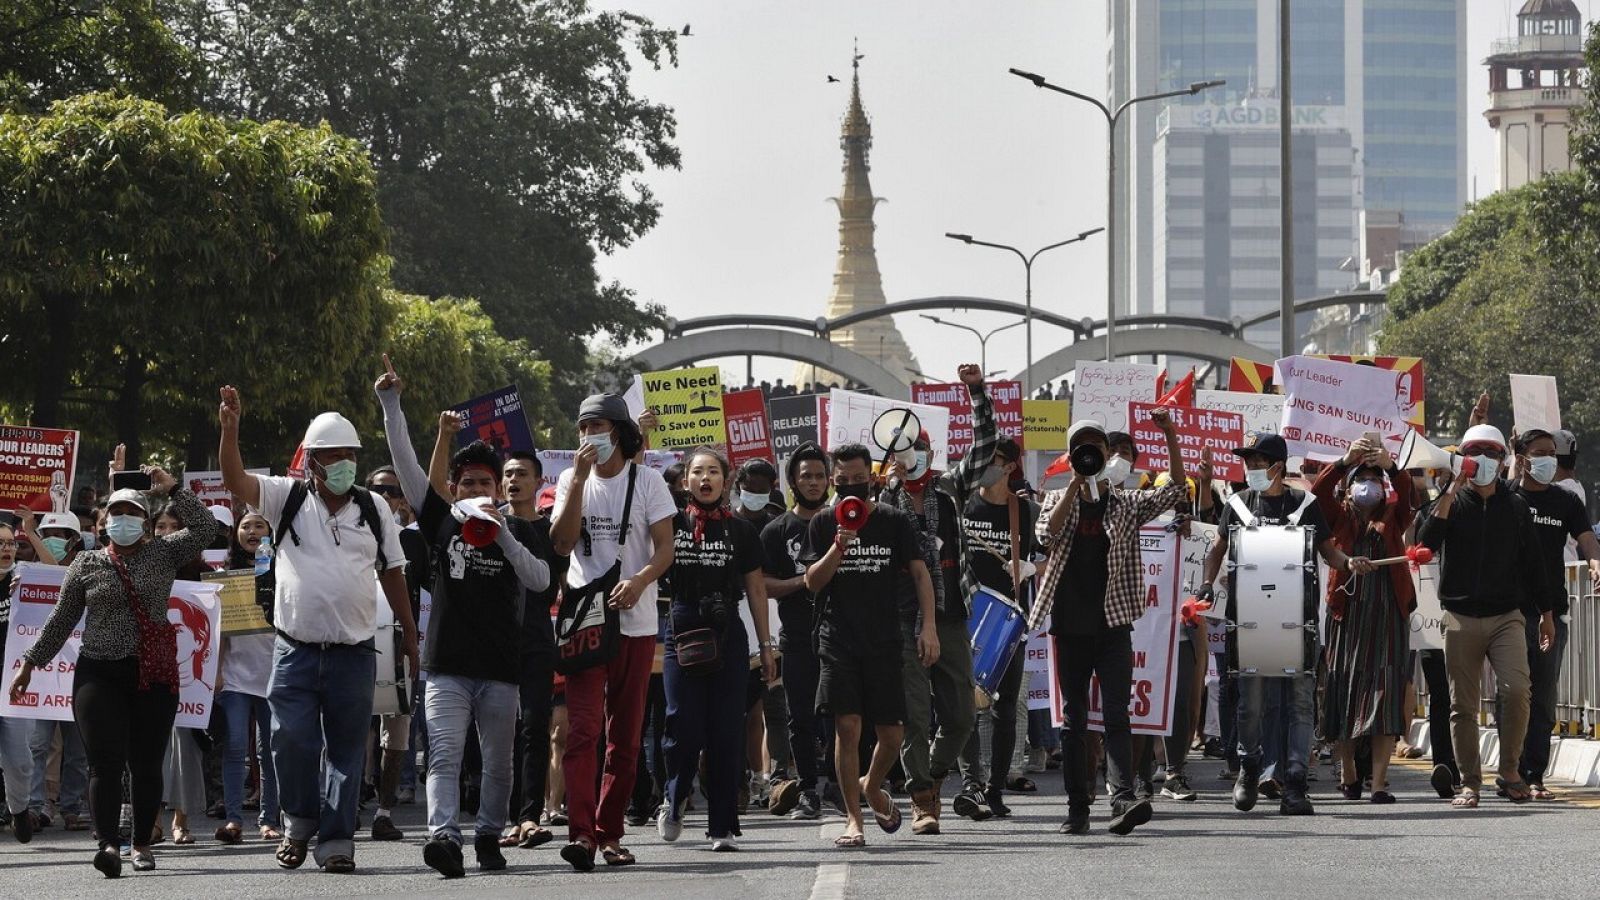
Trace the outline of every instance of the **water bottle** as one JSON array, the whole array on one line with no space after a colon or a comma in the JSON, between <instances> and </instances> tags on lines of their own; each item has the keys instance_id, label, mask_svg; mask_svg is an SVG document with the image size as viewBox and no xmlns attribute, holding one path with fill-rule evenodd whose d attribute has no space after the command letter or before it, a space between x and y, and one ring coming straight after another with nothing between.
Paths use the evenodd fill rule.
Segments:
<instances>
[{"instance_id":1,"label":"water bottle","mask_svg":"<svg viewBox=\"0 0 1600 900\"><path fill-rule=\"evenodd\" d=\"M270 537L263 535L256 551L254 569L256 577L265 576L271 569L273 556L273 551Z\"/></svg>"}]
</instances>

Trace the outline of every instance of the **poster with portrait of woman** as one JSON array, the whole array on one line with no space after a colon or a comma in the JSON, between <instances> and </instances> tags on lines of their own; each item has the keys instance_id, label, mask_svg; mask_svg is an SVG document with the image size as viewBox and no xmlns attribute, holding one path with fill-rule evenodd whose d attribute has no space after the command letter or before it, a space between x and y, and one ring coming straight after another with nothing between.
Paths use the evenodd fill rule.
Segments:
<instances>
[{"instance_id":1,"label":"poster with portrait of woman","mask_svg":"<svg viewBox=\"0 0 1600 900\"><path fill-rule=\"evenodd\" d=\"M220 609L220 586L216 584L176 580L169 595L168 620L173 628L176 643L178 680L180 691L178 711L175 721L177 727L208 729L217 680L221 634Z\"/></svg>"}]
</instances>

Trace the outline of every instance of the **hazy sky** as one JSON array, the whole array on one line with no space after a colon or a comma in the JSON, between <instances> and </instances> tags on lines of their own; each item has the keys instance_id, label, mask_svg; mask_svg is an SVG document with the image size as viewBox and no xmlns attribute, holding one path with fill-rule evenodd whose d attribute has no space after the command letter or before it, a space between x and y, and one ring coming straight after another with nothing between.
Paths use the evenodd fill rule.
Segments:
<instances>
[{"instance_id":1,"label":"hazy sky","mask_svg":"<svg viewBox=\"0 0 1600 900\"><path fill-rule=\"evenodd\" d=\"M837 213L827 199L842 187L839 123L848 101L852 38L860 41L863 102L873 123L872 186L886 202L876 212L878 257L888 300L963 294L1022 301L1022 265L1010 253L962 245L941 237L950 230L1030 250L1105 223L1105 124L1099 113L1084 103L1040 91L1005 71L1013 65L1099 97L1106 92L1105 0L1009 0L1005 3L946 0L636 0L622 5L665 26L693 25L676 69L636 69L634 89L676 109L683 168L647 176L663 207L658 227L636 244L602 260L600 269L679 318L738 312L819 316L828 295L837 244ZM1487 74L1480 64L1494 38L1506 36L1520 0L1468 0L1469 196L1493 191L1496 161L1493 134L1481 115L1487 103ZM1044 254L1034 267L1034 304L1074 318L1105 315L1105 244L1100 236ZM977 361L977 341L971 334L928 322L911 313L895 320L929 375L953 374L957 361ZM1019 370L1024 353L1021 327L990 340L989 367ZM1035 359L1066 343L1064 331L1035 324ZM997 314L955 312L947 317L986 330L1015 320ZM789 378L792 362L757 358L755 378ZM743 381L743 358L720 362ZM1588 19L1593 0L1578 0Z\"/></svg>"}]
</instances>

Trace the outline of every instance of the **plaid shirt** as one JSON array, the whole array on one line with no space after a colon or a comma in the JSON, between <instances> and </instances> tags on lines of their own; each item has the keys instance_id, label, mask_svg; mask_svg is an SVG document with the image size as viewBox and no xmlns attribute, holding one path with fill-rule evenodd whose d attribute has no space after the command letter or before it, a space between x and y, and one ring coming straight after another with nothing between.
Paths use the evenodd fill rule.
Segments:
<instances>
[{"instance_id":1,"label":"plaid shirt","mask_svg":"<svg viewBox=\"0 0 1600 900\"><path fill-rule=\"evenodd\" d=\"M961 524L961 515L980 478L992 463L999 438L992 402L984 385L968 387L973 413L974 438L972 447L965 457L936 481L935 490L924 494L924 515L927 525L919 535L934 586L936 610L947 615L958 614L963 620L970 615L970 599L979 585L967 551L967 535ZM956 552L961 568L960 582L962 595L960 608L947 607L948 599L944 595L944 582L939 562L938 538L940 520L939 493L953 503L958 543ZM918 519L909 492L900 487L884 491L878 500L902 511L916 523Z\"/></svg>"},{"instance_id":2,"label":"plaid shirt","mask_svg":"<svg viewBox=\"0 0 1600 900\"><path fill-rule=\"evenodd\" d=\"M1110 489L1103 525L1109 540L1107 590L1104 605L1106 626L1112 628L1132 624L1143 614L1145 607L1144 569L1139 544L1139 530L1143 525L1187 498L1187 484L1179 483L1152 490ZM1048 553L1040 592L1030 612L1027 626L1030 631L1037 629L1054 603L1057 587L1064 572L1078 524L1080 507L1076 500L1068 507L1062 530L1053 533L1047 530L1055 507L1066 497L1066 489L1057 489L1046 494L1036 526L1038 540Z\"/></svg>"}]
</instances>

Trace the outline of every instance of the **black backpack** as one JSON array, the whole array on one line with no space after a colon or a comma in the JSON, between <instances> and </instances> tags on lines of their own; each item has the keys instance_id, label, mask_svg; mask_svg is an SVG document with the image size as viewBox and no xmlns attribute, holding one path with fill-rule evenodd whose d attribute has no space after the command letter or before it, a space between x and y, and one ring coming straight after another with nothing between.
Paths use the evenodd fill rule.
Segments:
<instances>
[{"instance_id":1,"label":"black backpack","mask_svg":"<svg viewBox=\"0 0 1600 900\"><path fill-rule=\"evenodd\" d=\"M351 489L353 499L359 510L359 521L372 530L376 540L376 571L381 575L388 567L383 542L384 533L382 521L371 493L363 487L353 485ZM297 547L301 543L293 527L293 522L298 512L309 496L309 489L305 481L295 481L285 501L277 528L274 534L275 547L282 548L282 536L286 534ZM274 578L278 555L275 549L272 562L272 571Z\"/></svg>"}]
</instances>

